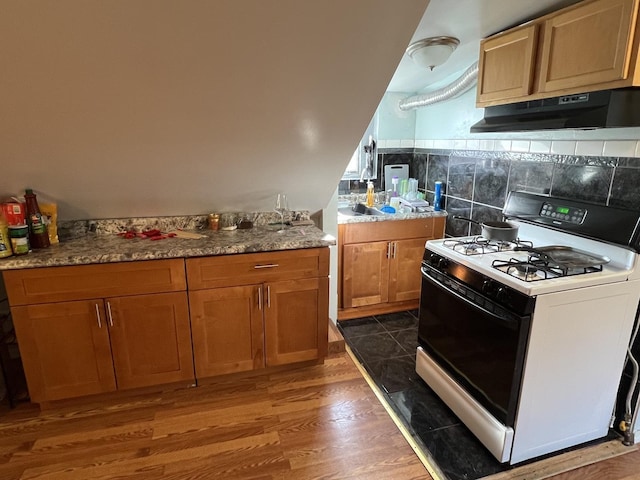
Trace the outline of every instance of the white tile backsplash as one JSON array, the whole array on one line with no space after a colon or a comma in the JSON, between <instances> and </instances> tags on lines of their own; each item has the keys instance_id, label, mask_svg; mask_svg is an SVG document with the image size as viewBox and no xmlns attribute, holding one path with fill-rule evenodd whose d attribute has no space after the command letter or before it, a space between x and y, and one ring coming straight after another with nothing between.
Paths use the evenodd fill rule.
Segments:
<instances>
[{"instance_id":1,"label":"white tile backsplash","mask_svg":"<svg viewBox=\"0 0 640 480\"><path fill-rule=\"evenodd\" d=\"M494 140L490 139L483 139L479 140L479 149L485 151L493 151L494 149Z\"/></svg>"},{"instance_id":2,"label":"white tile backsplash","mask_svg":"<svg viewBox=\"0 0 640 480\"><path fill-rule=\"evenodd\" d=\"M497 151L511 151L511 147L512 143L511 140L495 140L494 143L494 150Z\"/></svg>"},{"instance_id":3,"label":"white tile backsplash","mask_svg":"<svg viewBox=\"0 0 640 480\"><path fill-rule=\"evenodd\" d=\"M604 145L604 141L597 140L580 140L576 142L576 148L575 153L576 155L593 156L599 156L603 155Z\"/></svg>"},{"instance_id":4,"label":"white tile backsplash","mask_svg":"<svg viewBox=\"0 0 640 480\"><path fill-rule=\"evenodd\" d=\"M576 141L570 140L558 140L556 141L552 141L551 148L551 153L563 155L574 155L576 148Z\"/></svg>"},{"instance_id":5,"label":"white tile backsplash","mask_svg":"<svg viewBox=\"0 0 640 480\"><path fill-rule=\"evenodd\" d=\"M466 149L471 150L478 150L479 148L479 140L475 139L467 139L466 142Z\"/></svg>"},{"instance_id":6,"label":"white tile backsplash","mask_svg":"<svg viewBox=\"0 0 640 480\"><path fill-rule=\"evenodd\" d=\"M511 151L516 152L529 152L530 148L530 141L526 140L512 140L511 143Z\"/></svg>"},{"instance_id":7,"label":"white tile backsplash","mask_svg":"<svg viewBox=\"0 0 640 480\"><path fill-rule=\"evenodd\" d=\"M633 141L630 140L626 141L604 141L603 156L620 157L631 157L635 156L636 149L638 141Z\"/></svg>"},{"instance_id":8,"label":"white tile backsplash","mask_svg":"<svg viewBox=\"0 0 640 480\"><path fill-rule=\"evenodd\" d=\"M640 141L632 140L526 140L492 139L431 139L419 140L403 139L401 140L381 140L377 143L379 148L425 148L467 150L500 151L539 153L548 153L562 155L603 156L616 157L640 157Z\"/></svg>"},{"instance_id":9,"label":"white tile backsplash","mask_svg":"<svg viewBox=\"0 0 640 480\"><path fill-rule=\"evenodd\" d=\"M530 143L529 153L551 153L551 141L547 140L532 140Z\"/></svg>"}]
</instances>

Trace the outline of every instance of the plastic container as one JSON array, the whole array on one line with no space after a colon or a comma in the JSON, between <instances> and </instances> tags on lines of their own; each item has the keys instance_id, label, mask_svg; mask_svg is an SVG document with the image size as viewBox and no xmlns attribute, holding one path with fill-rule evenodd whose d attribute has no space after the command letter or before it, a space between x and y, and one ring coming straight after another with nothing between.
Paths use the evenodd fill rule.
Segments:
<instances>
[{"instance_id":1,"label":"plastic container","mask_svg":"<svg viewBox=\"0 0 640 480\"><path fill-rule=\"evenodd\" d=\"M367 184L366 205L368 207L373 207L375 203L375 199L374 186L373 182L369 181Z\"/></svg>"},{"instance_id":2,"label":"plastic container","mask_svg":"<svg viewBox=\"0 0 640 480\"><path fill-rule=\"evenodd\" d=\"M12 255L12 250L8 230L8 225L4 217L0 215L0 258L8 257Z\"/></svg>"},{"instance_id":3,"label":"plastic container","mask_svg":"<svg viewBox=\"0 0 640 480\"><path fill-rule=\"evenodd\" d=\"M392 183L391 198L399 196L398 189L399 178L397 176L393 176L392 179Z\"/></svg>"},{"instance_id":4,"label":"plastic container","mask_svg":"<svg viewBox=\"0 0 640 480\"><path fill-rule=\"evenodd\" d=\"M13 226L13 225L8 227L12 250L14 255L23 255L28 253L30 249L29 240L29 229L27 225Z\"/></svg>"},{"instance_id":5,"label":"plastic container","mask_svg":"<svg viewBox=\"0 0 640 480\"><path fill-rule=\"evenodd\" d=\"M45 220L42 215L35 195L31 189L26 189L24 197L25 201L26 218L29 229L29 244L33 249L46 248L50 246L50 242L46 225Z\"/></svg>"},{"instance_id":6,"label":"plastic container","mask_svg":"<svg viewBox=\"0 0 640 480\"><path fill-rule=\"evenodd\" d=\"M434 203L433 205L434 211L440 211L441 209L442 193L442 182L440 181L435 182Z\"/></svg>"}]
</instances>

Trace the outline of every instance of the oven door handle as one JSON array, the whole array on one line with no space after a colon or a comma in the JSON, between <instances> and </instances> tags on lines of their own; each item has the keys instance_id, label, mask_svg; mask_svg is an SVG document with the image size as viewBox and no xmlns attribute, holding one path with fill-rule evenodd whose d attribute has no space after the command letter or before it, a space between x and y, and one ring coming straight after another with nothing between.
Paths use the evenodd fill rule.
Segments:
<instances>
[{"instance_id":1,"label":"oven door handle","mask_svg":"<svg viewBox=\"0 0 640 480\"><path fill-rule=\"evenodd\" d=\"M499 320L506 324L513 325L517 325L517 320L503 316L495 312L493 312L475 303L471 300L460 294L430 275L428 271L423 267L420 267L424 278L436 286L444 290L448 293L454 296L468 305L473 308L480 311L489 316Z\"/></svg>"}]
</instances>

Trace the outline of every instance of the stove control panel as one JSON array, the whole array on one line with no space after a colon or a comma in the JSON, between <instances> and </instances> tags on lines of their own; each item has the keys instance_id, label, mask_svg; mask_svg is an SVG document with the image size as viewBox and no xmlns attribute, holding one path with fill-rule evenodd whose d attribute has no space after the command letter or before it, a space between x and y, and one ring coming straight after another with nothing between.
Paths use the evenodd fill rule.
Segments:
<instances>
[{"instance_id":1,"label":"stove control panel","mask_svg":"<svg viewBox=\"0 0 640 480\"><path fill-rule=\"evenodd\" d=\"M540 216L554 220L576 224L581 224L586 216L586 209L569 206L560 204L556 204L548 202L544 202L540 212Z\"/></svg>"},{"instance_id":2,"label":"stove control panel","mask_svg":"<svg viewBox=\"0 0 640 480\"><path fill-rule=\"evenodd\" d=\"M462 295L476 304L486 309L493 309L497 305L513 312L529 313L532 311L534 299L482 274L482 273L460 264L453 260L426 249L423 257L422 268L422 273L433 277L446 284L449 289L456 291L458 295Z\"/></svg>"}]
</instances>

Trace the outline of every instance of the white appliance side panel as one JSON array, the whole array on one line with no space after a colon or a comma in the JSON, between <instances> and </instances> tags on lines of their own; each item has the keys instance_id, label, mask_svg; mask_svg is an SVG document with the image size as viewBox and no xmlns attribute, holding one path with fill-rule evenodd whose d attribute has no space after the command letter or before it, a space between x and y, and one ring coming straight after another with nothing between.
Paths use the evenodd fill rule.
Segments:
<instances>
[{"instance_id":1,"label":"white appliance side panel","mask_svg":"<svg viewBox=\"0 0 640 480\"><path fill-rule=\"evenodd\" d=\"M633 281L549 294L537 297L524 372L520 403L514 428L515 432L511 463L517 463L521 461L601 437L607 434L640 294L640 282Z\"/></svg>"},{"instance_id":2,"label":"white appliance side panel","mask_svg":"<svg viewBox=\"0 0 640 480\"><path fill-rule=\"evenodd\" d=\"M416 357L416 373L430 386L468 428L501 463L507 462L509 460L513 438L513 429L502 424L474 399L441 369L428 355L422 348L418 347Z\"/></svg>"}]
</instances>

